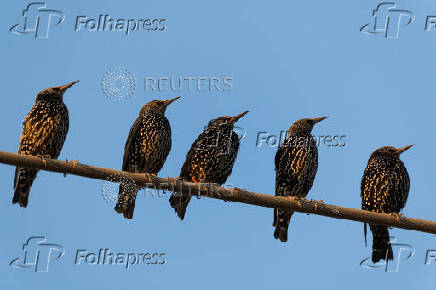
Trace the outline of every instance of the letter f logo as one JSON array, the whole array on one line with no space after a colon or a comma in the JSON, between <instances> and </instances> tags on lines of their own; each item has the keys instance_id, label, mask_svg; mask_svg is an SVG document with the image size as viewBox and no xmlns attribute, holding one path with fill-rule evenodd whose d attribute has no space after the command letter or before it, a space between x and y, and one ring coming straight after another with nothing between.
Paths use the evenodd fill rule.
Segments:
<instances>
[{"instance_id":1,"label":"letter f logo","mask_svg":"<svg viewBox=\"0 0 436 290\"><path fill-rule=\"evenodd\" d=\"M405 10L395 9L397 5L393 2L381 2L373 12L371 22L361 27L360 30L362 33L369 34L377 34L384 33L385 38L399 38L399 31L401 26L406 26L410 24L414 21L415 17L411 11Z\"/></svg>"},{"instance_id":2,"label":"letter f logo","mask_svg":"<svg viewBox=\"0 0 436 290\"><path fill-rule=\"evenodd\" d=\"M15 258L10 262L10 266L17 268L34 268L34 272L48 272L49 264L51 262L60 259L64 254L65 250L61 245L48 243L46 238L42 236L35 236L30 238L22 245L23 256Z\"/></svg>"},{"instance_id":3,"label":"letter f logo","mask_svg":"<svg viewBox=\"0 0 436 290\"><path fill-rule=\"evenodd\" d=\"M22 13L23 21L15 25L10 28L10 32L21 35L22 34L26 34L34 31L35 38L48 38L48 34L50 26L51 26L53 22L55 27L64 21L65 15L61 11L49 9L45 9L47 4L43 2L31 2ZM57 18L57 21L53 21L53 18Z\"/></svg>"}]
</instances>

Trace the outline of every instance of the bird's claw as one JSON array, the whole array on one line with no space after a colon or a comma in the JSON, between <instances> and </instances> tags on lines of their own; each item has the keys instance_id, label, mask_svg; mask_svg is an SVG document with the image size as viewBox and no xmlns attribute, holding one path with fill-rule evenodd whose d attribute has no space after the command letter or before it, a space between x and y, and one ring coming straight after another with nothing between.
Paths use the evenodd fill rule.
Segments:
<instances>
[{"instance_id":1,"label":"bird's claw","mask_svg":"<svg viewBox=\"0 0 436 290\"><path fill-rule=\"evenodd\" d=\"M405 214L401 213L391 213L391 215L395 217L397 222L400 222L400 218Z\"/></svg>"},{"instance_id":2,"label":"bird's claw","mask_svg":"<svg viewBox=\"0 0 436 290\"><path fill-rule=\"evenodd\" d=\"M152 177L156 178L157 176L156 174L152 173L144 173L144 176L146 180L147 178L150 182L151 184L153 181Z\"/></svg>"},{"instance_id":3,"label":"bird's claw","mask_svg":"<svg viewBox=\"0 0 436 290\"><path fill-rule=\"evenodd\" d=\"M313 204L315 212L317 210L318 206L318 204L316 200L311 200L310 202Z\"/></svg>"},{"instance_id":4,"label":"bird's claw","mask_svg":"<svg viewBox=\"0 0 436 290\"><path fill-rule=\"evenodd\" d=\"M168 177L167 180L168 178L169 184L175 184L175 183L177 179L172 177Z\"/></svg>"},{"instance_id":5,"label":"bird's claw","mask_svg":"<svg viewBox=\"0 0 436 290\"><path fill-rule=\"evenodd\" d=\"M70 160L72 161L67 161L71 163L72 163L73 168L76 168L76 166L79 161L80 160Z\"/></svg>"},{"instance_id":6,"label":"bird's claw","mask_svg":"<svg viewBox=\"0 0 436 290\"><path fill-rule=\"evenodd\" d=\"M300 199L300 198L294 196L290 196L288 197L292 199L293 198L299 207L300 208L302 208L302 203Z\"/></svg>"},{"instance_id":7,"label":"bird's claw","mask_svg":"<svg viewBox=\"0 0 436 290\"><path fill-rule=\"evenodd\" d=\"M170 177L166 178L168 179L168 186L170 187L171 184L172 186L172 190L173 194L175 192L174 190L177 184L177 181L181 179L180 177Z\"/></svg>"},{"instance_id":8,"label":"bird's claw","mask_svg":"<svg viewBox=\"0 0 436 290\"><path fill-rule=\"evenodd\" d=\"M63 174L64 178L67 177L67 173L65 171ZM67 164L69 162L67 158L66 157L65 161Z\"/></svg>"},{"instance_id":9,"label":"bird's claw","mask_svg":"<svg viewBox=\"0 0 436 290\"><path fill-rule=\"evenodd\" d=\"M196 191L195 195L197 199L200 199L201 197L200 192L200 188L201 186L205 185L206 191L206 196L209 196L209 191L213 185L212 183L208 182L202 182L198 181L195 177L193 177L191 178L193 182L199 185L198 187L198 191Z\"/></svg>"},{"instance_id":10,"label":"bird's claw","mask_svg":"<svg viewBox=\"0 0 436 290\"><path fill-rule=\"evenodd\" d=\"M44 158L51 158L51 156L47 155L42 155L38 156L40 157L42 162L44 163L44 167L48 166L47 165L47 160Z\"/></svg>"},{"instance_id":11,"label":"bird's claw","mask_svg":"<svg viewBox=\"0 0 436 290\"><path fill-rule=\"evenodd\" d=\"M242 191L246 191L246 188L242 188L234 187L231 189L232 193L237 194L238 194ZM219 194L220 197L223 197L221 196L223 195ZM224 201L226 201L225 199Z\"/></svg>"},{"instance_id":12,"label":"bird's claw","mask_svg":"<svg viewBox=\"0 0 436 290\"><path fill-rule=\"evenodd\" d=\"M238 193L242 191L246 191L246 188L239 188L236 187L232 188L232 191L236 191L234 192Z\"/></svg>"},{"instance_id":13,"label":"bird's claw","mask_svg":"<svg viewBox=\"0 0 436 290\"><path fill-rule=\"evenodd\" d=\"M323 205L324 203L324 201L322 200L311 200L311 201L313 204L315 211L317 210L320 204Z\"/></svg>"}]
</instances>

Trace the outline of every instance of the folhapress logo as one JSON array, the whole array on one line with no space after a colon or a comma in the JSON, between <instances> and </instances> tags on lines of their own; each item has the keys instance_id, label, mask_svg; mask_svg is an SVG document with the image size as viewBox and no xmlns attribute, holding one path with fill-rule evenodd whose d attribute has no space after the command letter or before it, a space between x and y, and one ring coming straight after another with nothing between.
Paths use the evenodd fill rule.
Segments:
<instances>
[{"instance_id":1,"label":"folhapress logo","mask_svg":"<svg viewBox=\"0 0 436 290\"><path fill-rule=\"evenodd\" d=\"M374 11L373 9L371 22L361 27L360 30L362 33L369 34L384 34L384 38L398 38L399 36L400 27L406 26L410 24L414 21L415 17L411 11L399 9L396 9L396 3L392 2L381 2Z\"/></svg>"},{"instance_id":2,"label":"folhapress logo","mask_svg":"<svg viewBox=\"0 0 436 290\"><path fill-rule=\"evenodd\" d=\"M51 9L47 9L47 4L43 2L32 2L24 9L22 14L23 18L21 22L15 25L10 28L10 32L21 35L26 34L33 33L35 38L48 38L48 35L50 28L58 25L64 21L65 15L60 11Z\"/></svg>"},{"instance_id":3,"label":"folhapress logo","mask_svg":"<svg viewBox=\"0 0 436 290\"><path fill-rule=\"evenodd\" d=\"M70 23L72 31L84 33L91 32L114 32L118 33L123 32L126 36L130 35L134 32L143 31L164 31L167 29L166 18L156 17L143 17L137 18L115 17L109 14L100 14L96 17L89 17L85 15L80 15L70 19L75 19L75 23ZM31 2L22 12L23 19L18 23L14 25L9 29L11 33L20 35L33 33L35 38L48 38L50 29L62 23L65 18L65 14L59 10L47 9L47 2Z\"/></svg>"},{"instance_id":4,"label":"folhapress logo","mask_svg":"<svg viewBox=\"0 0 436 290\"><path fill-rule=\"evenodd\" d=\"M137 19L133 18L129 19L121 18L116 19L111 17L111 15L107 14L105 15L101 14L97 17L77 16L74 30L77 31L101 31L99 32L114 31L123 32L127 35L135 31L162 31L166 30L166 19L157 18L151 19L150 18L144 19Z\"/></svg>"},{"instance_id":5,"label":"folhapress logo","mask_svg":"<svg viewBox=\"0 0 436 290\"><path fill-rule=\"evenodd\" d=\"M61 245L48 243L46 238L42 236L34 236L36 237L31 237L24 243L22 248L23 252L23 255L12 260L9 265L12 267L21 269L26 268L33 268L35 272L48 272L49 264L54 261L59 260L64 254L65 250Z\"/></svg>"}]
</instances>

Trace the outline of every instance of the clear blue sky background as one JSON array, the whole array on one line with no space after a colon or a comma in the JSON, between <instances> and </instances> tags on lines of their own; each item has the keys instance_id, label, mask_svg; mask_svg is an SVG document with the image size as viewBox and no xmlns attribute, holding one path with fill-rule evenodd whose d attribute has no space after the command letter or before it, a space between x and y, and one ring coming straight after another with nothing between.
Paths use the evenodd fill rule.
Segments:
<instances>
[{"instance_id":1,"label":"clear blue sky background","mask_svg":"<svg viewBox=\"0 0 436 290\"><path fill-rule=\"evenodd\" d=\"M337 148L323 145L319 149L319 170L313 187L308 197L347 207L360 208L360 179L370 153L379 146L417 144L402 156L411 176L411 190L404 213L408 216L436 220L434 180L434 156L435 58L436 32L424 31L426 15L436 15L436 4L431 1L398 1L398 8L411 10L417 18L412 24L402 28L398 40L359 33L359 28L369 22L377 1L246 1L48 1L48 8L60 10L66 15L65 21L50 30L48 39L36 39L31 35L14 35L8 29L22 20L21 13L29 2L8 0L3 3L0 21L2 44L1 63L0 150L16 152L21 131L21 122L33 104L36 93L45 88L77 80L81 81L66 93L64 98L70 113L70 128L60 159L77 159L83 163L119 169L128 132L142 105L155 98L166 98L181 95L182 99L170 106L167 112L173 131L173 146L160 176L177 176L190 145L209 120L218 116L250 111L239 123L246 131L233 172L227 182L258 192L274 194L274 157L276 149L268 146L256 147L257 131L267 131L274 135L287 129L294 120L304 117L331 116L313 130L315 135L346 135L346 146ZM370 247L364 248L362 224L311 215L295 214L291 222L288 244L273 240L272 210L243 204L233 204L210 199L192 200L184 221L180 222L169 205L167 198L138 197L133 221L124 220L101 196L102 181L41 171L31 190L29 206L25 210L12 204L14 167L0 165L0 210L1 214L0 289L124 289L128 288L167 289L279 288L346 289L390 288L403 289L434 289L436 264L424 265L426 249L436 249L436 238L429 234L395 229L390 232L399 242L412 245L416 250L415 256L400 264L399 273L385 273L382 268L368 269L358 266L361 261L370 255ZM77 14L97 18L99 14L109 14L114 18L166 18L167 30L162 32L137 31L127 36L121 32L75 32L73 28ZM166 264L161 266L136 265L127 270L120 266L104 266L74 265L76 249L98 252L99 248L108 248L113 252L166 252ZM9 262L22 254L21 248L27 237L45 235L49 242L64 245L65 256L51 264L47 274L9 267ZM232 76L233 90L226 92L217 91L144 92L143 78L148 77ZM115 66L125 67L137 76L138 84L135 94L125 102L110 100L102 93L100 83L104 72Z\"/></svg>"}]
</instances>

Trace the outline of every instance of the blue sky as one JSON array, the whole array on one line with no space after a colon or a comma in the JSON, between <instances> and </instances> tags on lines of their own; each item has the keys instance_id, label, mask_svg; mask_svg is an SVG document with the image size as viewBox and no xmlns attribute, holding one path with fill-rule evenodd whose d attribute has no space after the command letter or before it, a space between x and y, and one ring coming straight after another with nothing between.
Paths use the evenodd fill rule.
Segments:
<instances>
[{"instance_id":1,"label":"blue sky","mask_svg":"<svg viewBox=\"0 0 436 290\"><path fill-rule=\"evenodd\" d=\"M64 22L50 28L48 39L35 39L32 33L19 35L9 32L10 27L23 21L22 12L30 2L9 0L4 3L0 20L2 43L2 97L0 109L0 150L16 152L21 131L21 122L33 104L36 93L45 88L81 80L64 95L70 114L70 129L60 157L98 166L120 169L125 141L130 127L143 104L155 98L183 97L170 106L166 113L173 129L173 146L160 176L177 176L190 145L211 118L250 111L238 124L246 132L229 183L257 192L274 194L274 147L256 144L258 131L277 135L297 119L305 117L331 116L314 128L314 135L345 135L346 146L339 147L319 146L319 172L308 197L347 207L360 208L360 179L369 156L374 149L384 145L417 144L402 156L411 178L411 191L404 212L409 217L435 219L434 170L434 93L436 88L434 50L436 43L436 31L425 31L426 16L436 15L436 5L431 1L397 1L397 8L411 11L416 18L409 26L402 24L398 39L387 39L381 34L370 35L359 32L360 27L369 22L378 1L280 1L274 4L266 1L59 1L49 0L47 8L61 11L65 16ZM272 210L243 204L234 204L205 198L191 200L184 222L180 222L164 197L138 196L133 221L122 219L102 197L102 181L41 171L32 188L28 208L22 209L12 204L14 167L0 164L0 205L2 233L0 257L0 288L5 289L58 289L66 284L68 289L123 289L137 286L153 289L201 289L246 288L257 289L286 287L305 288L367 289L376 285L402 289L434 289L435 263L425 265L426 250L436 248L436 238L430 234L394 229L390 231L399 243L412 245L416 252L410 260L400 262L399 273L384 273L383 268L369 269L358 266L361 261L370 255L370 247L364 248L362 224L312 215L295 214L291 222L288 243L283 244L273 239ZM8 266L11 260L22 255L22 245L30 236L45 236L48 242L62 245L66 253L61 259L51 262L47 273L36 273L31 269L18 269ZM153 18L166 19L164 31L135 31L128 35L115 31L74 31L76 16L97 17L106 13L113 18L136 19ZM165 253L165 265L134 265L127 270L121 265L73 265L78 248L97 253L101 247L116 253ZM144 91L145 77L231 77L232 89L228 91ZM114 67L124 67L137 76L137 87L133 95L124 102L107 98L100 89L103 73Z\"/></svg>"}]
</instances>

